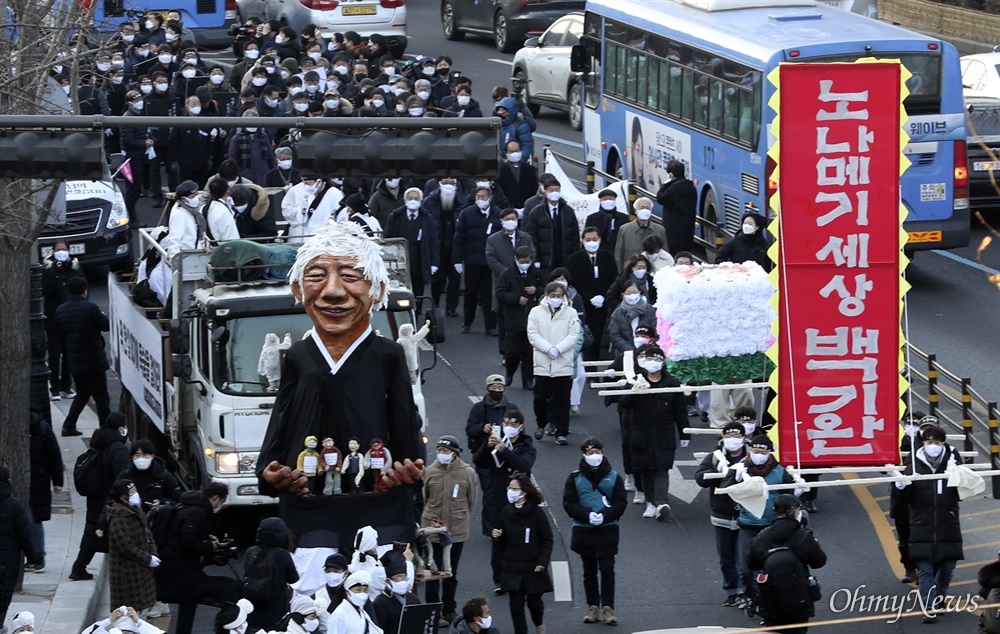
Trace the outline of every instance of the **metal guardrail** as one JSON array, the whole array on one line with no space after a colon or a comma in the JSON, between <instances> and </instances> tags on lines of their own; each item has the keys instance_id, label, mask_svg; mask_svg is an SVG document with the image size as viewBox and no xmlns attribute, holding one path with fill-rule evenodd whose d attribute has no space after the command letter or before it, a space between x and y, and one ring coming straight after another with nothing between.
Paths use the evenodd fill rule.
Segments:
<instances>
[{"instance_id":1,"label":"metal guardrail","mask_svg":"<svg viewBox=\"0 0 1000 634\"><path fill-rule=\"evenodd\" d=\"M961 434L964 452L981 452L988 455L993 469L1000 469L1000 410L996 401L989 401L973 389L970 378L961 377L946 369L937 362L935 354L926 353L913 346L909 346L910 360L908 367L910 384L909 397L916 409L918 405L927 408L927 413L936 416L943 427ZM1000 499L1000 476L993 476L992 481L994 499ZM920 392L921 383L926 386L925 393Z\"/></svg>"}]
</instances>

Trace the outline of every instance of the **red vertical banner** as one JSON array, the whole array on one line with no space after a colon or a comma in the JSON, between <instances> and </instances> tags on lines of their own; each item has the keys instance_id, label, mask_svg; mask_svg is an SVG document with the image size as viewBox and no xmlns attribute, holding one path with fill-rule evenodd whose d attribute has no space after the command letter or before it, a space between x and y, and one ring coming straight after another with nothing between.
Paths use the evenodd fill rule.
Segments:
<instances>
[{"instance_id":1,"label":"red vertical banner","mask_svg":"<svg viewBox=\"0 0 1000 634\"><path fill-rule=\"evenodd\" d=\"M782 463L806 466L866 466L898 461L900 384L901 217L899 179L906 162L900 151L904 68L897 62L871 62L847 64L782 64L779 69L775 132L778 141L779 199L778 210L775 279L778 291L777 364L777 440Z\"/></svg>"}]
</instances>

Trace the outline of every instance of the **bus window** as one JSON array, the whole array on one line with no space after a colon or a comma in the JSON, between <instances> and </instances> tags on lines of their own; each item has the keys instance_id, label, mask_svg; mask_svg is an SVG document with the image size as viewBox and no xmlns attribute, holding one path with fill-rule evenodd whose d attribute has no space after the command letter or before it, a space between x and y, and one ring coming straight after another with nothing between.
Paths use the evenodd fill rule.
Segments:
<instances>
[{"instance_id":1,"label":"bus window","mask_svg":"<svg viewBox=\"0 0 1000 634\"><path fill-rule=\"evenodd\" d=\"M601 45L599 41L587 37L583 42L591 59L591 72L585 76L585 103L587 107L596 108L600 102L600 83L602 75L602 66Z\"/></svg>"},{"instance_id":2,"label":"bus window","mask_svg":"<svg viewBox=\"0 0 1000 634\"><path fill-rule=\"evenodd\" d=\"M624 93L626 76L626 68L625 51L621 46L613 45L609 45L608 50L609 57L608 64L610 71L608 79L610 80L607 89L611 94L621 95Z\"/></svg>"},{"instance_id":3,"label":"bus window","mask_svg":"<svg viewBox=\"0 0 1000 634\"><path fill-rule=\"evenodd\" d=\"M638 83L638 90L635 97L637 102L641 105L646 105L647 100L647 96L649 92L649 83L647 76L648 63L646 55L639 55L636 71L636 79Z\"/></svg>"},{"instance_id":4,"label":"bus window","mask_svg":"<svg viewBox=\"0 0 1000 634\"><path fill-rule=\"evenodd\" d=\"M629 100L635 100L638 91L639 79L638 75L640 54L634 50L626 49L624 51L626 59L626 80L624 92L625 98Z\"/></svg>"},{"instance_id":5,"label":"bus window","mask_svg":"<svg viewBox=\"0 0 1000 634\"><path fill-rule=\"evenodd\" d=\"M697 124L703 126L707 126L708 120L709 93L708 88L708 79L703 75L697 74L695 77L693 113L693 121Z\"/></svg>"},{"instance_id":6,"label":"bus window","mask_svg":"<svg viewBox=\"0 0 1000 634\"><path fill-rule=\"evenodd\" d=\"M708 124L711 129L721 133L723 129L724 103L724 87L723 82L717 79L710 79L708 98L709 98L708 109Z\"/></svg>"},{"instance_id":7,"label":"bus window","mask_svg":"<svg viewBox=\"0 0 1000 634\"><path fill-rule=\"evenodd\" d=\"M647 74L648 92L646 102L646 106L652 109L659 109L660 83L665 77L666 64L655 58L648 58L648 70Z\"/></svg>"}]
</instances>

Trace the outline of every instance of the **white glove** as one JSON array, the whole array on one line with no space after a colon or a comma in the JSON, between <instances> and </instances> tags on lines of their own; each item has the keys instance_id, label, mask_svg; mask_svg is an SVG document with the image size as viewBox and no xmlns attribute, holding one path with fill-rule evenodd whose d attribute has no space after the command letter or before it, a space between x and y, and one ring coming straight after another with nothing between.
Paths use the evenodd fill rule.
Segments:
<instances>
[{"instance_id":1,"label":"white glove","mask_svg":"<svg viewBox=\"0 0 1000 634\"><path fill-rule=\"evenodd\" d=\"M591 525L598 526L602 524L604 520L603 514L594 512L589 513L589 521Z\"/></svg>"},{"instance_id":2,"label":"white glove","mask_svg":"<svg viewBox=\"0 0 1000 634\"><path fill-rule=\"evenodd\" d=\"M949 469L957 467L957 463L955 459L955 454L951 452L946 466Z\"/></svg>"},{"instance_id":3,"label":"white glove","mask_svg":"<svg viewBox=\"0 0 1000 634\"><path fill-rule=\"evenodd\" d=\"M617 372L614 368L608 368L605 372L605 376L612 379L616 376Z\"/></svg>"},{"instance_id":4,"label":"white glove","mask_svg":"<svg viewBox=\"0 0 1000 634\"><path fill-rule=\"evenodd\" d=\"M732 467L735 471L735 478L737 482L742 482L746 473L746 467L742 461L737 463Z\"/></svg>"},{"instance_id":5,"label":"white glove","mask_svg":"<svg viewBox=\"0 0 1000 634\"><path fill-rule=\"evenodd\" d=\"M898 490L902 490L906 488L909 484L909 482L905 481L898 481L894 483L896 484L895 485Z\"/></svg>"},{"instance_id":6,"label":"white glove","mask_svg":"<svg viewBox=\"0 0 1000 634\"><path fill-rule=\"evenodd\" d=\"M161 562L161 559L155 555L151 555L151 558L149 563L149 567L151 568L155 568L159 566Z\"/></svg>"},{"instance_id":7,"label":"white glove","mask_svg":"<svg viewBox=\"0 0 1000 634\"><path fill-rule=\"evenodd\" d=\"M689 445L690 440L682 440L684 439L680 440L680 447L683 448L687 448Z\"/></svg>"},{"instance_id":8,"label":"white glove","mask_svg":"<svg viewBox=\"0 0 1000 634\"><path fill-rule=\"evenodd\" d=\"M560 355L559 349L555 347L551 347L548 351L548 356L553 360L559 357Z\"/></svg>"},{"instance_id":9,"label":"white glove","mask_svg":"<svg viewBox=\"0 0 1000 634\"><path fill-rule=\"evenodd\" d=\"M151 146L146 149L146 155L149 160L151 160L155 159L156 155L156 154L155 150L153 146Z\"/></svg>"},{"instance_id":10,"label":"white glove","mask_svg":"<svg viewBox=\"0 0 1000 634\"><path fill-rule=\"evenodd\" d=\"M803 494L805 490L802 488L796 488L793 490L793 494L797 497L799 497Z\"/></svg>"},{"instance_id":11,"label":"white glove","mask_svg":"<svg viewBox=\"0 0 1000 634\"><path fill-rule=\"evenodd\" d=\"M535 268L539 268L541 267L541 263L537 261L534 264Z\"/></svg>"},{"instance_id":12,"label":"white glove","mask_svg":"<svg viewBox=\"0 0 1000 634\"><path fill-rule=\"evenodd\" d=\"M623 378L617 381L617 385L620 387L624 387L628 385L628 383L627 379Z\"/></svg>"},{"instance_id":13,"label":"white glove","mask_svg":"<svg viewBox=\"0 0 1000 634\"><path fill-rule=\"evenodd\" d=\"M113 136L114 134L114 129L112 128L106 128L105 127L104 132L106 136Z\"/></svg>"},{"instance_id":14,"label":"white glove","mask_svg":"<svg viewBox=\"0 0 1000 634\"><path fill-rule=\"evenodd\" d=\"M438 270L439 270L437 266L431 265L430 270L432 275L436 274Z\"/></svg>"},{"instance_id":15,"label":"white glove","mask_svg":"<svg viewBox=\"0 0 1000 634\"><path fill-rule=\"evenodd\" d=\"M596 308L600 308L603 306L605 299L602 295L596 295L590 299L590 304Z\"/></svg>"},{"instance_id":16,"label":"white glove","mask_svg":"<svg viewBox=\"0 0 1000 634\"><path fill-rule=\"evenodd\" d=\"M457 263L453 265L455 269L460 275L463 273L463 264L461 263Z\"/></svg>"},{"instance_id":17,"label":"white glove","mask_svg":"<svg viewBox=\"0 0 1000 634\"><path fill-rule=\"evenodd\" d=\"M729 469L729 465L727 460L723 459L718 463L717 469L719 473L724 473Z\"/></svg>"}]
</instances>

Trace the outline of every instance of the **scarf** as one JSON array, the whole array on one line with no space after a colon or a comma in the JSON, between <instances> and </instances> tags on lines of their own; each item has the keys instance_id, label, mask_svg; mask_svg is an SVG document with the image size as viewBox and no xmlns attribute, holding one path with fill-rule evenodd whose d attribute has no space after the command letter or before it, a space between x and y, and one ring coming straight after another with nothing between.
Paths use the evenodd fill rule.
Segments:
<instances>
[{"instance_id":1,"label":"scarf","mask_svg":"<svg viewBox=\"0 0 1000 634\"><path fill-rule=\"evenodd\" d=\"M194 218L197 226L196 247L198 242L203 241L205 237L207 229L207 222L205 216L197 207L193 209L182 203L181 207ZM210 202L205 204L206 212L207 210L207 206Z\"/></svg>"},{"instance_id":2,"label":"scarf","mask_svg":"<svg viewBox=\"0 0 1000 634\"><path fill-rule=\"evenodd\" d=\"M242 128L237 136L237 151L238 163L241 168L248 168L252 167L252 150L253 152L252 142L262 136L259 130L254 133L248 133ZM261 159L267 164L269 151L264 143L258 143L258 147Z\"/></svg>"},{"instance_id":3,"label":"scarf","mask_svg":"<svg viewBox=\"0 0 1000 634\"><path fill-rule=\"evenodd\" d=\"M641 319L647 308L647 303L645 299L640 299L640 301L633 305L630 305L623 301L620 306L627 319L630 321L637 318Z\"/></svg>"}]
</instances>

